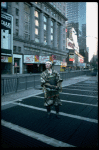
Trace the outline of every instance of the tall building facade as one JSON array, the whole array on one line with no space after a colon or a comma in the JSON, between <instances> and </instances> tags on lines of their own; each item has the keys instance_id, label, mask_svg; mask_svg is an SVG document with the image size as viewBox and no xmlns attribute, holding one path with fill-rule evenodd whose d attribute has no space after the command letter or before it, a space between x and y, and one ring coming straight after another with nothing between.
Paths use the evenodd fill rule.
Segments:
<instances>
[{"instance_id":1,"label":"tall building facade","mask_svg":"<svg viewBox=\"0 0 99 150\"><path fill-rule=\"evenodd\" d=\"M80 55L83 59L84 57L84 62L87 62L88 58L87 48L85 47L87 47L86 44L86 2L66 2L66 16L68 19L68 21L66 23L66 30L67 32L66 37L70 39L70 37L72 33L71 34L70 30L73 29L75 33L75 37L77 37L77 41L79 49L76 54L73 55L75 55L76 67L79 63L77 65L78 59L79 61L78 56ZM75 66L75 62L70 63L73 65L74 64ZM68 51L67 51L68 53L70 52ZM75 52L75 47L74 50Z\"/></svg>"},{"instance_id":2,"label":"tall building facade","mask_svg":"<svg viewBox=\"0 0 99 150\"><path fill-rule=\"evenodd\" d=\"M66 50L66 40L65 23L67 20L65 13L66 7L64 2L60 3L60 2L55 3L53 2L8 2L8 6L7 13L11 14L13 17L13 61L12 59L13 67L12 72L13 74L17 72L17 73L42 72L45 68L45 60L49 59L56 62L55 68L59 71L60 69L61 62L67 57Z\"/></svg>"}]
</instances>

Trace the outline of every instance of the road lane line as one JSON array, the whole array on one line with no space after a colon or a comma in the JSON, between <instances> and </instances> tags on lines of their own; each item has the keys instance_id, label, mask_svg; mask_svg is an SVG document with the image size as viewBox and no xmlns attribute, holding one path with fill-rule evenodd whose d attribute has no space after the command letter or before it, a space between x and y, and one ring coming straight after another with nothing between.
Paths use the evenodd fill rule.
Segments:
<instances>
[{"instance_id":1,"label":"road lane line","mask_svg":"<svg viewBox=\"0 0 99 150\"><path fill-rule=\"evenodd\" d=\"M76 147L67 143L65 143L61 141L55 139L47 136L46 135L35 132L26 128L24 128L20 126L14 124L6 121L5 120L1 120L1 125L2 125L8 128L23 134L30 137L40 141L44 143L48 144L55 147Z\"/></svg>"},{"instance_id":2,"label":"road lane line","mask_svg":"<svg viewBox=\"0 0 99 150\"><path fill-rule=\"evenodd\" d=\"M80 96L91 97L98 98L98 96L85 95L77 94L67 93L61 92L61 94L73 95Z\"/></svg>"},{"instance_id":3,"label":"road lane line","mask_svg":"<svg viewBox=\"0 0 99 150\"><path fill-rule=\"evenodd\" d=\"M82 91L86 91L93 92L97 92L99 91L88 90L84 90L76 89L72 89L67 87L66 89L65 87L61 89L63 89L73 90Z\"/></svg>"},{"instance_id":4,"label":"road lane line","mask_svg":"<svg viewBox=\"0 0 99 150\"><path fill-rule=\"evenodd\" d=\"M44 93L42 92L44 91L40 91L40 92L27 96L20 98L18 98L18 99L6 102L1 102L1 106L9 104L16 101L20 101L26 98L32 97L36 95Z\"/></svg>"},{"instance_id":5,"label":"road lane line","mask_svg":"<svg viewBox=\"0 0 99 150\"><path fill-rule=\"evenodd\" d=\"M83 117L76 115L69 114L61 112L59 112L60 115L73 118L82 120L95 123L98 123L98 120L85 117ZM23 107L24 107L37 110L44 111L46 112L46 109L38 107L28 105L14 102L12 103ZM52 113L56 114L56 111L51 110Z\"/></svg>"},{"instance_id":6,"label":"road lane line","mask_svg":"<svg viewBox=\"0 0 99 150\"><path fill-rule=\"evenodd\" d=\"M64 100L61 99L62 102L71 103L79 104L84 105L93 106L98 107L98 105L91 104L85 103L76 102L72 101ZM39 98L43 98L44 100L44 97L37 96L33 96Z\"/></svg>"},{"instance_id":7,"label":"road lane line","mask_svg":"<svg viewBox=\"0 0 99 150\"><path fill-rule=\"evenodd\" d=\"M71 86L76 87L87 88L94 88L94 89L98 87L99 86L95 87L90 87L82 86L78 86L71 84L73 85L68 86L71 87L73 87Z\"/></svg>"}]
</instances>

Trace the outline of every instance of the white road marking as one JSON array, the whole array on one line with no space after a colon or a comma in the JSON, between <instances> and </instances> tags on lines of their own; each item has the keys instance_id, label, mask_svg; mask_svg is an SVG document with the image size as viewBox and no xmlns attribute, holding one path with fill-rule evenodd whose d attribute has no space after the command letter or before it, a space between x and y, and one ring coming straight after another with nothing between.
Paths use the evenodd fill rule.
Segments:
<instances>
[{"instance_id":1,"label":"white road marking","mask_svg":"<svg viewBox=\"0 0 99 150\"><path fill-rule=\"evenodd\" d=\"M93 85L92 83L90 84L86 84L82 83L84 84L77 84L77 86L88 86L97 87L99 85Z\"/></svg>"},{"instance_id":2,"label":"white road marking","mask_svg":"<svg viewBox=\"0 0 99 150\"><path fill-rule=\"evenodd\" d=\"M76 102L72 101L64 100L61 99L62 102L71 103L79 104L84 105L93 106L98 107L98 105L91 104L85 103ZM36 96L35 97L39 98L43 98L44 100L44 97Z\"/></svg>"},{"instance_id":3,"label":"white road marking","mask_svg":"<svg viewBox=\"0 0 99 150\"><path fill-rule=\"evenodd\" d=\"M98 120L85 117L83 117L76 115L69 114L61 112L59 112L60 115L73 118L82 120L95 123L98 123ZM37 107L24 104L14 102L12 103L23 107L24 107L37 110L44 111L46 112L46 109ZM56 111L52 111L54 110L50 111L55 114L56 114Z\"/></svg>"},{"instance_id":4,"label":"white road marking","mask_svg":"<svg viewBox=\"0 0 99 150\"><path fill-rule=\"evenodd\" d=\"M99 98L97 96L85 95L78 94L66 93L62 92L61 94L73 95L80 96L90 97Z\"/></svg>"},{"instance_id":5,"label":"white road marking","mask_svg":"<svg viewBox=\"0 0 99 150\"><path fill-rule=\"evenodd\" d=\"M46 135L35 132L26 128L24 128L20 126L14 124L6 121L5 120L1 120L1 125L2 125L13 130L23 134L30 137L40 141L44 143L48 144L55 147L76 147L67 143L65 143L61 141L55 139L47 136Z\"/></svg>"},{"instance_id":6,"label":"white road marking","mask_svg":"<svg viewBox=\"0 0 99 150\"><path fill-rule=\"evenodd\" d=\"M95 92L99 92L97 91L85 90L80 89L82 90L78 89L73 89L66 87L68 88L63 87L62 89L75 90L80 91L84 91Z\"/></svg>"},{"instance_id":7,"label":"white road marking","mask_svg":"<svg viewBox=\"0 0 99 150\"><path fill-rule=\"evenodd\" d=\"M2 101L1 106L9 104L13 102L22 100L26 98L32 97L39 94L43 93L41 90L40 92L27 96L20 98L18 98L18 99L7 102L3 102Z\"/></svg>"},{"instance_id":8,"label":"white road marking","mask_svg":"<svg viewBox=\"0 0 99 150\"><path fill-rule=\"evenodd\" d=\"M89 89L87 88L98 88L96 87L92 87L88 86L90 87L82 86L77 86L72 84L72 85L69 86L73 87L71 86L76 87L85 88Z\"/></svg>"}]
</instances>

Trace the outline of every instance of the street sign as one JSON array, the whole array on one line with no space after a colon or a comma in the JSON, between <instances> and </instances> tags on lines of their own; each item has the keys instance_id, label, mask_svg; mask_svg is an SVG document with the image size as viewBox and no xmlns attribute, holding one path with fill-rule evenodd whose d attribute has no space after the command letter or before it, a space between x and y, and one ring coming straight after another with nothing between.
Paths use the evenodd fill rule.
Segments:
<instances>
[{"instance_id":1,"label":"street sign","mask_svg":"<svg viewBox=\"0 0 99 150\"><path fill-rule=\"evenodd\" d=\"M13 52L13 16L5 12L1 11L1 55L11 55L13 54L12 50Z\"/></svg>"}]
</instances>

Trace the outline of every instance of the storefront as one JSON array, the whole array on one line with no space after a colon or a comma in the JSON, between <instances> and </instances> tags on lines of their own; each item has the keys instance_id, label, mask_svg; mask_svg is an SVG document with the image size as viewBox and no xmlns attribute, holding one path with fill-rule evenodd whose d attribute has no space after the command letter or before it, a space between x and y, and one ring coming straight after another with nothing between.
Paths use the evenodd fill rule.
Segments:
<instances>
[{"instance_id":1,"label":"storefront","mask_svg":"<svg viewBox=\"0 0 99 150\"><path fill-rule=\"evenodd\" d=\"M37 55L24 55L24 73L40 73L41 72L40 67L41 69L41 66L39 62L39 56Z\"/></svg>"},{"instance_id":2,"label":"storefront","mask_svg":"<svg viewBox=\"0 0 99 150\"><path fill-rule=\"evenodd\" d=\"M12 57L5 56L1 56L1 74L11 74L12 72Z\"/></svg>"},{"instance_id":3,"label":"storefront","mask_svg":"<svg viewBox=\"0 0 99 150\"><path fill-rule=\"evenodd\" d=\"M22 74L22 55L14 54L13 55L13 74L17 73Z\"/></svg>"}]
</instances>

